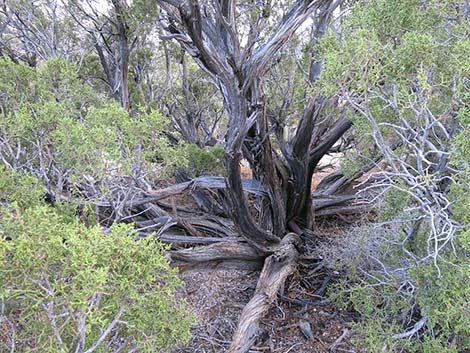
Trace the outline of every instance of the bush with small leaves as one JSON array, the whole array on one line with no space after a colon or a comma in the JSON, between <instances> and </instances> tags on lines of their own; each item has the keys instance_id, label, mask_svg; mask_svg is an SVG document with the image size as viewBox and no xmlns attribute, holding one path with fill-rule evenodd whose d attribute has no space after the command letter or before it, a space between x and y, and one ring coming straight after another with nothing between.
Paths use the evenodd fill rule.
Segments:
<instances>
[{"instance_id":1,"label":"bush with small leaves","mask_svg":"<svg viewBox=\"0 0 470 353\"><path fill-rule=\"evenodd\" d=\"M339 253L329 255L331 264L345 271L346 277L332 292L341 303L357 311L363 319L354 327L359 335L358 344L372 352L457 352L468 347L470 300L470 292L467 284L470 279L469 257L470 223L468 195L470 191L470 110L470 49L468 4L461 0L435 1L403 0L365 0L356 2L341 25L341 33L331 32L320 42L325 61L320 83L323 94L336 96L341 103L341 112L354 122L357 136L355 155L347 157L342 167L347 177L353 175L359 165L383 159L375 164L374 185L380 200L377 223L356 230L347 241L347 249L333 248Z\"/></svg>"},{"instance_id":2,"label":"bush with small leaves","mask_svg":"<svg viewBox=\"0 0 470 353\"><path fill-rule=\"evenodd\" d=\"M189 144L185 146L186 156L188 160L188 164L187 168L190 175L195 176L199 176L208 173L212 175L225 175L225 171L223 162L224 158L224 151L223 147L219 146L208 148L202 148L194 144Z\"/></svg>"},{"instance_id":3,"label":"bush with small leaves","mask_svg":"<svg viewBox=\"0 0 470 353\"><path fill-rule=\"evenodd\" d=\"M185 302L175 297L175 291L181 283L177 276L177 270L170 267L165 256L166 247L152 237L140 240L129 225L115 225L106 233L99 226L88 227L48 206L36 205L22 210L14 207L2 208L0 220L0 302L2 310L0 315L4 331L0 339L0 351L43 352L76 352L81 353L127 351L153 352L188 341L193 318L185 311ZM29 184L28 179L21 184Z\"/></svg>"},{"instance_id":4,"label":"bush with small leaves","mask_svg":"<svg viewBox=\"0 0 470 353\"><path fill-rule=\"evenodd\" d=\"M21 209L28 207L37 206L41 204L41 199L44 193L41 183L35 178L28 174L22 175L18 172L11 171L0 164L0 207L18 207Z\"/></svg>"},{"instance_id":5,"label":"bush with small leaves","mask_svg":"<svg viewBox=\"0 0 470 353\"><path fill-rule=\"evenodd\" d=\"M84 201L98 203L103 200L114 210L110 220L119 220L129 213L127 200L141 191L142 185L149 186L155 179L166 176L187 163L186 152L183 146L170 144L164 133L169 121L156 110L143 108L141 112L132 115L114 102L108 102L96 94L90 87L80 80L73 65L60 59L52 59L35 69L0 58L0 73L4 74L0 83L0 87L3 91L0 97L0 161L9 169L33 175L43 182L47 191L56 201L80 198Z\"/></svg>"}]
</instances>

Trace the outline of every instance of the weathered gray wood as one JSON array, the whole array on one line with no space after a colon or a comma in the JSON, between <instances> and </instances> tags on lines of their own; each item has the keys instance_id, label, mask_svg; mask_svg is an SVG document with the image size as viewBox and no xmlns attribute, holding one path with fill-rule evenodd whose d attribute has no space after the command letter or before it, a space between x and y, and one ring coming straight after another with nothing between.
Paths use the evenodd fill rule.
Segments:
<instances>
[{"instance_id":1,"label":"weathered gray wood","mask_svg":"<svg viewBox=\"0 0 470 353\"><path fill-rule=\"evenodd\" d=\"M371 205L360 204L358 205L352 205L340 206L328 208L324 208L320 210L315 213L316 216L328 216L343 215L359 213L365 213L371 210Z\"/></svg>"},{"instance_id":2,"label":"weathered gray wood","mask_svg":"<svg viewBox=\"0 0 470 353\"><path fill-rule=\"evenodd\" d=\"M227 353L247 353L255 341L259 328L259 321L269 309L276 297L279 289L283 284L286 278L294 272L299 254L297 248L300 242L299 236L294 233L288 233L282 240L279 249L272 255L267 258L265 262L254 294L252 298L242 311L237 328L230 346Z\"/></svg>"},{"instance_id":3,"label":"weathered gray wood","mask_svg":"<svg viewBox=\"0 0 470 353\"><path fill-rule=\"evenodd\" d=\"M287 169L293 178L286 174L281 180L277 175L279 162L270 142L269 125L265 107L262 78L268 69L271 60L293 34L310 15L319 9L322 14L332 12L339 1L325 0L298 0L291 6L270 35L263 41L258 41L259 31L252 31L246 47L242 47L238 38L235 20L235 2L230 0L202 2L197 1L159 0L158 2L173 20L170 37L178 41L205 71L210 75L220 88L229 119L225 147L225 163L227 171L228 200L230 215L241 235L251 244L260 250L269 253L276 248L289 220L295 217L305 219L310 217L310 194L305 192L309 185L313 171L306 163L309 143L307 143L303 154L295 157L296 164ZM253 163L255 178L261 181L267 193L267 198L260 198L261 222L257 223L251 213L240 174L240 164L243 149L251 155L246 157ZM295 149L299 149L304 141L310 141L310 133L298 129L303 138L298 138ZM253 144L248 150L243 148L249 132L253 135ZM290 181L294 181L295 189L288 191L284 190ZM310 124L303 122L302 126L311 129ZM311 114L307 112L306 116L310 119ZM306 221L306 226L310 225L310 221Z\"/></svg>"},{"instance_id":4,"label":"weathered gray wood","mask_svg":"<svg viewBox=\"0 0 470 353\"><path fill-rule=\"evenodd\" d=\"M313 207L317 215L319 210L330 207L335 206L340 206L338 205L345 206L348 202L353 201L358 199L355 195L323 195L313 194Z\"/></svg>"},{"instance_id":5,"label":"weathered gray wood","mask_svg":"<svg viewBox=\"0 0 470 353\"><path fill-rule=\"evenodd\" d=\"M155 202L186 192L190 192L197 189L226 189L227 187L225 178L212 176L202 176L193 179L190 181L172 185L165 188L145 192L144 195L130 200L125 204L129 207L135 207L143 204ZM262 197L267 197L268 195L267 191L259 181L251 179L241 179L242 187L242 193L248 193ZM107 207L111 206L109 202L103 200L94 203L98 206Z\"/></svg>"},{"instance_id":6,"label":"weathered gray wood","mask_svg":"<svg viewBox=\"0 0 470 353\"><path fill-rule=\"evenodd\" d=\"M184 270L195 269L199 270L218 269L238 269L253 270L261 268L265 257L248 244L239 242L224 242L205 246L169 252L173 266L177 266Z\"/></svg>"},{"instance_id":7,"label":"weathered gray wood","mask_svg":"<svg viewBox=\"0 0 470 353\"><path fill-rule=\"evenodd\" d=\"M189 235L190 236L185 235L166 233L166 232L158 237L159 240L166 243L177 244L202 244L227 243L240 242L244 239L240 237L232 237L230 238L226 237L222 238L218 237L200 237ZM145 237L152 234L141 234Z\"/></svg>"},{"instance_id":8,"label":"weathered gray wood","mask_svg":"<svg viewBox=\"0 0 470 353\"><path fill-rule=\"evenodd\" d=\"M248 243L216 244L205 247L179 251L172 254L173 261L188 266L196 264L205 267L209 264L224 266L232 266L249 263L258 265L266 259L257 290L253 298L243 312L239 325L229 352L247 352L255 338L259 320L275 297L278 288L294 270L298 255L296 246L300 238L294 234L284 235L288 223L310 227L313 219L310 188L312 175L318 162L349 128L351 123L339 118L339 122L329 130L328 126L316 130L320 135L326 133L325 140L318 136L312 139L315 122L323 111L323 99L312 99L297 129L297 136L291 141L278 141L284 158L280 158L271 141L273 128L268 118L264 90L264 75L268 70L274 56L308 17L316 12L324 16L335 9L339 2L334 0L296 0L265 40L259 34L267 28L252 27L245 48L237 33L235 10L235 1L157 0L172 21L170 38L176 40L210 76L220 89L228 119L228 126L225 142L225 165L227 177L222 188L226 189L225 208L237 231ZM258 196L257 203L259 214L255 215L246 195L249 186L241 177L240 164L243 157L249 161L255 180L260 180L251 194ZM217 189L219 179L202 179L200 183L184 184L153 192L147 196L159 199L177 193L210 181L205 187ZM339 200L326 200L331 204ZM278 131L276 137L283 136Z\"/></svg>"}]
</instances>

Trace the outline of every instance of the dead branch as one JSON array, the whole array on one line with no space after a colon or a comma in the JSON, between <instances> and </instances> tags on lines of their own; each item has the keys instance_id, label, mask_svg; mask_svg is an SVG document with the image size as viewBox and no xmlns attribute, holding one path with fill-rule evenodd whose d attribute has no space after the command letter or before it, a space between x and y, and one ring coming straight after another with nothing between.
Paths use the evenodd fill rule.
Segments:
<instances>
[{"instance_id":1,"label":"dead branch","mask_svg":"<svg viewBox=\"0 0 470 353\"><path fill-rule=\"evenodd\" d=\"M222 243L176 251L171 251L170 256L173 265L185 270L192 269L204 270L213 269L242 269L253 270L260 269L264 261L265 255L261 254L252 247L245 243L228 241Z\"/></svg>"}]
</instances>

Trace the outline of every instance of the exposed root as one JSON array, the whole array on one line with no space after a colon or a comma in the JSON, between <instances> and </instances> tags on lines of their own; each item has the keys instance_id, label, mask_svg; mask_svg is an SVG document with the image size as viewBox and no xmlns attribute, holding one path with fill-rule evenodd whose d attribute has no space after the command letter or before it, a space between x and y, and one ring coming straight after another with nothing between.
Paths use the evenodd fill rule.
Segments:
<instances>
[{"instance_id":1,"label":"exposed root","mask_svg":"<svg viewBox=\"0 0 470 353\"><path fill-rule=\"evenodd\" d=\"M270 307L271 303L275 300L278 291L284 283L285 279L295 271L296 266L299 255L297 248L300 242L300 237L294 233L288 233L282 240L279 249L273 254L266 259L254 294L252 298L242 311L237 329L233 337L233 340L227 352L230 353L247 353L255 341L259 328L259 323Z\"/></svg>"}]
</instances>

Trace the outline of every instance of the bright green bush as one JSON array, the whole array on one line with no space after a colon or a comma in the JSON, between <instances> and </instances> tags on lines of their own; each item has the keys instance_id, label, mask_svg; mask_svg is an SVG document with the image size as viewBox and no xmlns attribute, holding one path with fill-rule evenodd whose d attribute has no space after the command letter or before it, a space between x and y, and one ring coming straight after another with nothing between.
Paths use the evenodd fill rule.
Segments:
<instances>
[{"instance_id":1,"label":"bright green bush","mask_svg":"<svg viewBox=\"0 0 470 353\"><path fill-rule=\"evenodd\" d=\"M361 320L354 324L353 327L357 335L354 340L357 345L366 348L368 352L395 352L406 351L420 353L438 353L442 352L457 353L470 345L470 289L468 285L470 269L470 263L469 258L461 257L445 260L449 261L440 268L442 274L440 278L434 266L430 265L415 266L411 272L412 280L408 286L400 287L401 277L390 274L385 275L378 272L371 272L376 278L367 280L356 275L349 277L330 289L332 296L336 302L346 308L352 309L361 314ZM398 332L402 331L403 320L412 322L410 316L413 307L418 307L427 315L426 325L432 330L433 334L420 335L421 340L404 340L397 337ZM416 286L416 293L413 289L411 285ZM380 251L376 251L377 255L381 255Z\"/></svg>"},{"instance_id":2,"label":"bright green bush","mask_svg":"<svg viewBox=\"0 0 470 353\"><path fill-rule=\"evenodd\" d=\"M22 107L26 106L33 103L41 103L52 101L60 103L66 107L69 112L73 112L79 115L87 111L90 105L96 105L103 101L93 90L90 86L83 84L79 79L74 65L58 58L52 59L36 69L23 64L17 64L8 59L0 58L0 93L0 105L2 114L14 113Z\"/></svg>"},{"instance_id":3,"label":"bright green bush","mask_svg":"<svg viewBox=\"0 0 470 353\"><path fill-rule=\"evenodd\" d=\"M0 164L0 202L2 202L3 207L16 206L22 209L29 207L41 205L41 199L43 195L44 191L38 180L30 175L22 175L18 172L11 171Z\"/></svg>"},{"instance_id":4,"label":"bright green bush","mask_svg":"<svg viewBox=\"0 0 470 353\"><path fill-rule=\"evenodd\" d=\"M451 197L454 202L454 207L453 209L456 219L463 224L470 224L470 199L468 196L467 186L470 182L470 107L464 107L459 113L459 117L465 127L453 140L455 148L451 156L452 166L458 170L456 177L458 182L453 185L452 184ZM470 102L470 93L468 93L468 99Z\"/></svg>"},{"instance_id":5,"label":"bright green bush","mask_svg":"<svg viewBox=\"0 0 470 353\"><path fill-rule=\"evenodd\" d=\"M99 226L87 227L47 206L35 206L22 211L10 210L0 218L0 301L4 312L0 313L10 330L4 334L15 340L17 352L113 352L122 346L123 352L137 348L141 352L154 352L188 340L193 319L185 312L184 302L175 297L175 290L181 283L177 276L177 270L170 268L164 254L167 248L152 237L137 241L131 226L115 224L109 232L103 232ZM0 340L0 351L7 351L10 347L9 342Z\"/></svg>"},{"instance_id":6,"label":"bright green bush","mask_svg":"<svg viewBox=\"0 0 470 353\"><path fill-rule=\"evenodd\" d=\"M430 325L436 332L435 337L447 337L452 346L456 347L470 347L470 286L468 285L470 277L470 258L461 255L459 256L451 256L440 266L441 274L440 278L435 267L431 265L425 266L416 266L412 272L412 276L416 283L419 285L417 295L418 302L423 311L426 312Z\"/></svg>"},{"instance_id":7,"label":"bright green bush","mask_svg":"<svg viewBox=\"0 0 470 353\"><path fill-rule=\"evenodd\" d=\"M151 110L132 116L114 103L109 103L97 95L78 78L74 66L59 59L52 60L35 69L0 58L0 154L3 164L0 168L0 328L0 351L10 351L14 341L18 352L107 352L124 351L154 352L188 340L192 319L185 310L183 301L175 297L176 288L181 285L175 269L171 269L165 256L167 248L152 237L138 241L132 225L114 224L106 232L93 221L87 221L89 201L112 200L114 190L129 192L135 181L161 174L169 169L185 164L184 149L170 145L162 132L168 123L160 113ZM44 204L46 195L54 198L51 206Z\"/></svg>"}]
</instances>

